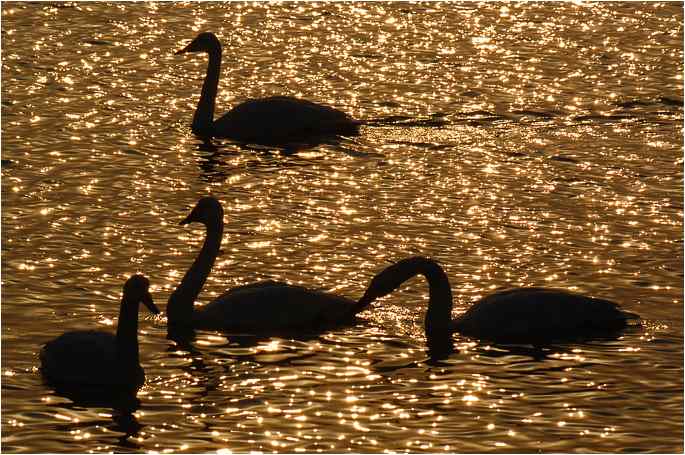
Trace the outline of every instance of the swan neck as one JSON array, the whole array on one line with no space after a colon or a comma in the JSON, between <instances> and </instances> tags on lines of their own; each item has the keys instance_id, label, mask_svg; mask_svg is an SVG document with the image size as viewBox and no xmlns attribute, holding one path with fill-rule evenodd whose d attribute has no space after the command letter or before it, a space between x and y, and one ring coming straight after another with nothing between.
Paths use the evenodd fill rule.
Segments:
<instances>
[{"instance_id":1,"label":"swan neck","mask_svg":"<svg viewBox=\"0 0 685 455\"><path fill-rule=\"evenodd\" d=\"M417 275L423 275L429 284L429 301L425 319L425 332L428 340L449 340L452 324L451 318L452 306L452 298L451 287L447 275L437 262L431 259L423 257L413 257L401 261L389 267L375 277L364 296L359 300L359 306L367 305L376 297L386 295L398 288L406 281ZM375 286L380 286L383 290L377 294ZM379 279L379 283L374 282Z\"/></svg>"},{"instance_id":2,"label":"swan neck","mask_svg":"<svg viewBox=\"0 0 685 455\"><path fill-rule=\"evenodd\" d=\"M133 301L124 294L121 305L116 334L117 356L120 365L124 368L136 368L139 366L138 331L138 317L139 307L138 302Z\"/></svg>"},{"instance_id":3,"label":"swan neck","mask_svg":"<svg viewBox=\"0 0 685 455\"><path fill-rule=\"evenodd\" d=\"M220 214L219 219L212 223L207 225L206 237L201 250L191 266L185 274L180 284L170 297L167 306L168 325L192 325L193 305L204 285L219 252L223 231L223 221Z\"/></svg>"},{"instance_id":4,"label":"swan neck","mask_svg":"<svg viewBox=\"0 0 685 455\"><path fill-rule=\"evenodd\" d=\"M202 87L201 96L193 118L192 132L200 136L211 136L213 125L214 112L220 72L221 58L221 47L219 46L208 51L209 58L206 76Z\"/></svg>"},{"instance_id":5,"label":"swan neck","mask_svg":"<svg viewBox=\"0 0 685 455\"><path fill-rule=\"evenodd\" d=\"M429 284L429 301L424 323L425 327L426 336L429 341L448 339L451 335L452 315L452 297L451 288L448 277L442 268L433 263L429 263L422 272Z\"/></svg>"}]
</instances>

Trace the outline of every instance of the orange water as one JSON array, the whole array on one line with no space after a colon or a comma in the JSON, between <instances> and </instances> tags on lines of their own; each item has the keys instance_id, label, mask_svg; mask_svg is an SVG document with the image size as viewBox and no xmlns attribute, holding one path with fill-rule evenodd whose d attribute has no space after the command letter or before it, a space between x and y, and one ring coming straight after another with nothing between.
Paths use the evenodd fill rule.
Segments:
<instances>
[{"instance_id":1,"label":"orange water","mask_svg":"<svg viewBox=\"0 0 685 455\"><path fill-rule=\"evenodd\" d=\"M587 452L668 452L683 451L683 11L680 3L290 3L280 4L206 3L2 3L2 448L4 452L246 452ZM156 301L161 308L198 250L204 235L199 226L177 226L200 196L212 193L223 202L226 225L222 252L199 299L204 303L233 285L274 278L359 297L371 276L392 261L417 253L438 259L451 279L457 315L475 299L501 286L536 285L563 287L614 300L645 318L645 329L627 331L621 338L552 346L538 352L527 347L496 346L455 336L456 352L439 363L427 360L422 327L428 288L419 278L361 315L361 324L308 339L237 339L201 331L191 351L168 342L164 322L144 316L140 323L141 360L148 378L132 415L123 415L109 407L73 403L42 383L37 355L42 344L66 330L114 327L122 283L134 271L149 275ZM251 150L224 140L209 150L188 131L207 62L203 56L174 56L174 52L203 30L214 31L225 45L217 113L246 98L282 94L330 104L362 120L404 115L406 125L363 128L360 137L287 155L269 149Z\"/></svg>"}]
</instances>

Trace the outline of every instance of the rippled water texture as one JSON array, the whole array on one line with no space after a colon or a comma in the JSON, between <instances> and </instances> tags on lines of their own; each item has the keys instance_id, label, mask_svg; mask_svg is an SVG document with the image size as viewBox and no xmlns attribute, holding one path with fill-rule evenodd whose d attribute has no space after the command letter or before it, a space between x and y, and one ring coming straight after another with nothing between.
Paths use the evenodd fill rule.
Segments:
<instances>
[{"instance_id":1,"label":"rippled water texture","mask_svg":"<svg viewBox=\"0 0 685 455\"><path fill-rule=\"evenodd\" d=\"M4 452L246 452L537 452L670 452L683 450L683 15L682 3L336 3L332 4L2 3L2 448ZM115 327L122 284L132 272L146 273L161 309L197 252L205 234L198 225L177 226L200 196L212 193L224 203L226 228L222 252L199 299L204 303L231 286L271 278L326 288L357 299L372 276L390 262L416 253L436 258L449 273L458 315L476 298L503 286L538 285L568 288L617 301L645 319L645 326L617 338L550 346L540 351L524 346L499 346L455 336L456 352L440 362L427 359L422 325L428 286L418 278L362 314L360 324L308 338L238 338L202 331L193 346L178 347L166 339L166 323L141 312L141 361L148 375L133 415L102 404L73 403L43 384L38 368L40 345L66 330ZM361 135L290 154L223 141L205 146L188 131L206 68L206 56L173 54L204 29L214 31L225 44L217 114L246 98L283 94L332 105L360 119L395 118L395 125L362 127Z\"/></svg>"}]
</instances>

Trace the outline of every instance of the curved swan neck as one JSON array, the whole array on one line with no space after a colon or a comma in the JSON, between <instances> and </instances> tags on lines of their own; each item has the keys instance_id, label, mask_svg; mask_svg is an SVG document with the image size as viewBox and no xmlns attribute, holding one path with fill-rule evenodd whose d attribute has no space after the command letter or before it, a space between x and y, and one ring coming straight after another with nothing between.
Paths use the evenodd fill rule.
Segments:
<instances>
[{"instance_id":1,"label":"curved swan neck","mask_svg":"<svg viewBox=\"0 0 685 455\"><path fill-rule=\"evenodd\" d=\"M207 224L206 237L200 252L184 276L180 284L170 297L167 306L168 324L192 325L193 306L212 268L219 251L223 232L223 221L221 213L216 221Z\"/></svg>"},{"instance_id":2,"label":"curved swan neck","mask_svg":"<svg viewBox=\"0 0 685 455\"><path fill-rule=\"evenodd\" d=\"M134 368L139 365L138 333L138 320L139 306L138 302L133 300L125 294L122 299L116 334L116 353L119 363L124 366Z\"/></svg>"},{"instance_id":3,"label":"curved swan neck","mask_svg":"<svg viewBox=\"0 0 685 455\"><path fill-rule=\"evenodd\" d=\"M390 266L375 276L365 294L357 303L361 306L368 305L376 298L389 294L399 287L406 281L419 274L425 277L429 285L429 302L425 320L425 331L428 339L449 338L451 331L452 294L450 284L447 276L439 264L431 259L417 256L405 259Z\"/></svg>"},{"instance_id":4,"label":"curved swan neck","mask_svg":"<svg viewBox=\"0 0 685 455\"><path fill-rule=\"evenodd\" d=\"M207 50L209 58L206 76L202 88L201 96L193 118L192 127L192 132L200 136L211 136L213 124L214 111L220 73L221 59L222 50L218 41L215 46Z\"/></svg>"},{"instance_id":5,"label":"curved swan neck","mask_svg":"<svg viewBox=\"0 0 685 455\"><path fill-rule=\"evenodd\" d=\"M424 274L429 284L429 301L424 323L425 327L426 336L429 341L439 339L449 338L451 334L452 314L452 298L451 287L447 276L442 268L434 262L434 267L429 268Z\"/></svg>"}]
</instances>

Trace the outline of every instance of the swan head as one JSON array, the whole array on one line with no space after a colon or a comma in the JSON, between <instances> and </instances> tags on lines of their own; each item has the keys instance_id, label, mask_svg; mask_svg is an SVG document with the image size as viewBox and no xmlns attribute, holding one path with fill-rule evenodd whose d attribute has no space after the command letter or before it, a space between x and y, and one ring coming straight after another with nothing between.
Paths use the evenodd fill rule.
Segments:
<instances>
[{"instance_id":1,"label":"swan head","mask_svg":"<svg viewBox=\"0 0 685 455\"><path fill-rule=\"evenodd\" d=\"M393 292L404 280L405 273L400 273L401 270L405 268L403 264L406 260L393 264L374 276L363 296L359 299L358 304L364 306L371 304L375 300L385 296Z\"/></svg>"},{"instance_id":2,"label":"swan head","mask_svg":"<svg viewBox=\"0 0 685 455\"><path fill-rule=\"evenodd\" d=\"M149 291L149 286L150 284L148 279L142 275L137 274L130 277L126 282L123 289L124 293L131 301L135 301L136 303L141 302L154 314L159 314L160 312L154 303Z\"/></svg>"},{"instance_id":3,"label":"swan head","mask_svg":"<svg viewBox=\"0 0 685 455\"><path fill-rule=\"evenodd\" d=\"M443 270L438 263L429 258L418 256L414 256L396 262L377 274L371 281L365 293L357 303L364 306L369 304L375 300L391 293L399 287L406 281L415 276L421 274L427 278L433 290L437 284L443 284L443 280L449 285Z\"/></svg>"},{"instance_id":4,"label":"swan head","mask_svg":"<svg viewBox=\"0 0 685 455\"><path fill-rule=\"evenodd\" d=\"M178 224L183 225L189 224L193 222L199 222L207 226L217 225L223 222L223 210L219 201L215 198L211 196L207 196L200 199L187 217Z\"/></svg>"},{"instance_id":5,"label":"swan head","mask_svg":"<svg viewBox=\"0 0 685 455\"><path fill-rule=\"evenodd\" d=\"M392 291L384 292L383 289L388 287L383 284L385 283L380 283L374 278L364 294L357 302L357 305L362 308L363 308L371 304L373 301L390 293Z\"/></svg>"},{"instance_id":6,"label":"swan head","mask_svg":"<svg viewBox=\"0 0 685 455\"><path fill-rule=\"evenodd\" d=\"M178 55L190 52L209 52L221 49L221 45L218 39L213 33L209 32L202 32L185 47L174 54Z\"/></svg>"}]
</instances>

